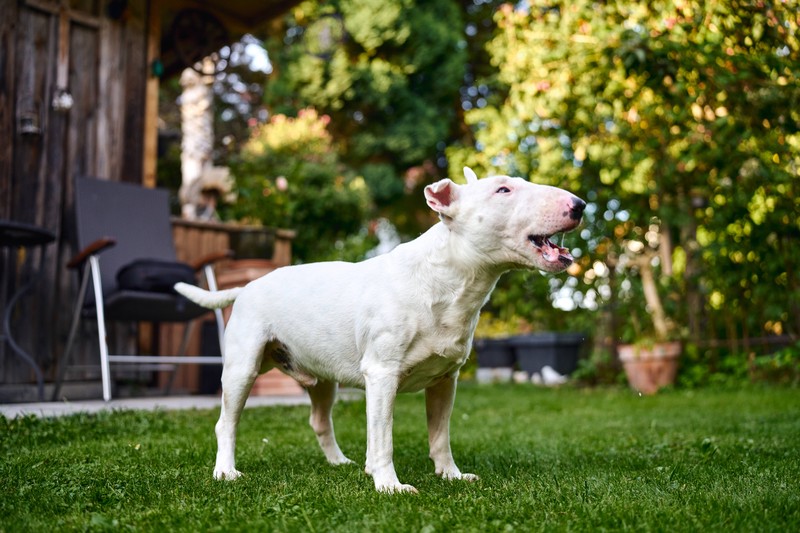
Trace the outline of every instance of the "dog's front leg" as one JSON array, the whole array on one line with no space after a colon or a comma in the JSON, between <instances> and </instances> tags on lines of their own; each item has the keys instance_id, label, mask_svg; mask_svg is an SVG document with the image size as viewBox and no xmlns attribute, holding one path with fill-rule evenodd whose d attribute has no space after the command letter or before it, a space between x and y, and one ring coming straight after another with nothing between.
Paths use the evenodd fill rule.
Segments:
<instances>
[{"instance_id":1,"label":"dog's front leg","mask_svg":"<svg viewBox=\"0 0 800 533\"><path fill-rule=\"evenodd\" d=\"M454 461L450 447L449 424L455 398L456 385L458 373L445 377L437 383L426 389L426 408L429 437L430 458L434 461L435 473L445 479L454 479L477 480L478 476L466 473L461 473Z\"/></svg>"},{"instance_id":2,"label":"dog's front leg","mask_svg":"<svg viewBox=\"0 0 800 533\"><path fill-rule=\"evenodd\" d=\"M394 405L399 383L399 377L397 373L383 369L373 369L364 373L366 389L367 415L367 448L366 473L373 477L375 488L381 492L418 492L413 486L400 483L393 464L393 449L392 436L393 414Z\"/></svg>"}]
</instances>

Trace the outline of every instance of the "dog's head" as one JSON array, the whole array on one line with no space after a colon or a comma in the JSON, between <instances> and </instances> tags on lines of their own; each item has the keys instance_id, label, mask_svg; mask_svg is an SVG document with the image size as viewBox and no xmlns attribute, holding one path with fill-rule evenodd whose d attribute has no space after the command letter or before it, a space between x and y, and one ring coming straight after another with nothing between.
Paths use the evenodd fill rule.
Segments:
<instances>
[{"instance_id":1,"label":"dog's head","mask_svg":"<svg viewBox=\"0 0 800 533\"><path fill-rule=\"evenodd\" d=\"M470 168L464 167L467 185L459 185L448 179L441 180L426 187L424 193L428 205L439 214L444 224L472 249L472 253L483 256L482 261L499 267L539 269L550 272L561 272L572 264L573 259L568 250L555 244L550 240L554 235L572 230L579 225L586 203L567 191L554 187L535 184L518 177L496 176L479 179Z\"/></svg>"}]
</instances>

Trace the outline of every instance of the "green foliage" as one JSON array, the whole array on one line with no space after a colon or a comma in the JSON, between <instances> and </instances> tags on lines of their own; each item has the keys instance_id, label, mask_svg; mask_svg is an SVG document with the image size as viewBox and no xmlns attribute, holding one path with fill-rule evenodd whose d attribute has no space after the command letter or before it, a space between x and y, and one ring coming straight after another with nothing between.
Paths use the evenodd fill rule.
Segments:
<instances>
[{"instance_id":1,"label":"green foliage","mask_svg":"<svg viewBox=\"0 0 800 533\"><path fill-rule=\"evenodd\" d=\"M800 383L800 342L794 345L780 350L773 354L756 357L753 361L753 372L757 378L767 381L780 384L790 384L796 386Z\"/></svg>"},{"instance_id":2,"label":"green foliage","mask_svg":"<svg viewBox=\"0 0 800 533\"><path fill-rule=\"evenodd\" d=\"M579 246L583 252L569 278L548 287L546 279L537 279L533 294L571 289L577 309L570 321L605 310L619 318L599 335L626 340L653 333L654 307L643 305L642 268L653 268L657 292L672 336L701 339L800 332L800 249L790 244L800 238L800 150L800 47L796 9L786 2L765 6L737 0L709 3L697 1L611 2L533 0L527 4L505 5L496 13L497 34L488 47L499 81L506 87L504 100L464 114L475 140L473 147L452 147L447 154L451 161L469 163L484 171L531 176L535 181L569 188L590 201ZM525 306L507 294L496 294L493 304Z\"/></svg>"},{"instance_id":3,"label":"green foliage","mask_svg":"<svg viewBox=\"0 0 800 533\"><path fill-rule=\"evenodd\" d=\"M371 479L364 475L366 409L364 400L337 403L335 410L337 436L345 454L359 464L334 467L326 463L309 426L307 407L254 408L243 411L237 442L237 465L246 475L233 482L213 481L215 410L123 412L44 419L29 417L0 421L0 530L17 532L60 531L499 531L797 531L800 527L800 397L793 389L749 387L725 390L675 391L643 398L625 389L596 390L544 389L527 386L460 386L452 420L453 453L461 469L481 475L475 484L441 480L428 459L424 395L401 395L397 400L394 430L394 455L400 479L416 485L420 495L376 495Z\"/></svg>"},{"instance_id":4,"label":"green foliage","mask_svg":"<svg viewBox=\"0 0 800 533\"><path fill-rule=\"evenodd\" d=\"M403 194L404 188L403 184L400 180L396 179L396 171L392 165L385 163L367 163L361 167L361 172L366 183L372 193L374 199L379 205L389 203Z\"/></svg>"},{"instance_id":5,"label":"green foliage","mask_svg":"<svg viewBox=\"0 0 800 533\"><path fill-rule=\"evenodd\" d=\"M489 312L485 311L481 313L479 322L474 334L475 339L498 339L507 338L522 333L529 333L532 327L524 320L518 317L513 316L505 318L499 318L494 316Z\"/></svg>"},{"instance_id":6,"label":"green foliage","mask_svg":"<svg viewBox=\"0 0 800 533\"><path fill-rule=\"evenodd\" d=\"M679 386L690 388L712 385L716 386L739 387L749 382L764 382L783 385L796 386L800 383L800 342L769 354L761 355L750 354L739 351L726 351L721 354L709 351L705 353L696 346L688 346L681 363L683 367L679 379Z\"/></svg>"},{"instance_id":7,"label":"green foliage","mask_svg":"<svg viewBox=\"0 0 800 533\"><path fill-rule=\"evenodd\" d=\"M464 75L466 56L463 46L461 14L456 3L449 0L418 2L407 0L338 0L331 2L305 2L286 19L287 30L283 40L267 43L279 76L267 83L265 99L274 111L292 114L295 110L310 106L331 117L330 132L341 144L342 161L365 177L377 202L382 206L400 198L404 191L403 177L408 168L436 158L438 144L450 140L457 126L456 116L458 90Z\"/></svg>"},{"instance_id":8,"label":"green foliage","mask_svg":"<svg viewBox=\"0 0 800 533\"><path fill-rule=\"evenodd\" d=\"M570 375L570 379L582 386L593 386L624 385L627 381L624 373L617 357L615 353L608 349L598 349L592 351L589 356L578 361L578 368Z\"/></svg>"},{"instance_id":9,"label":"green foliage","mask_svg":"<svg viewBox=\"0 0 800 533\"><path fill-rule=\"evenodd\" d=\"M301 261L338 258L348 254L346 249L364 244L364 239L352 238L359 235L369 204L369 194L362 178L351 175L342 164L327 128L330 118L311 109L301 111L296 119L277 114L267 123L254 129L239 156L231 165L238 197L225 216L276 227L300 228L293 244L294 255Z\"/></svg>"}]
</instances>

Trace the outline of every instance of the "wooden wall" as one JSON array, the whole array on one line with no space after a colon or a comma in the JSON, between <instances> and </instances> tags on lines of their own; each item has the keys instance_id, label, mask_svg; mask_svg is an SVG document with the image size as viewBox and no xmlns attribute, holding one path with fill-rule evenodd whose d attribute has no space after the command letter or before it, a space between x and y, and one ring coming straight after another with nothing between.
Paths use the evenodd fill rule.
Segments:
<instances>
[{"instance_id":1,"label":"wooden wall","mask_svg":"<svg viewBox=\"0 0 800 533\"><path fill-rule=\"evenodd\" d=\"M145 88L149 73L147 62L147 11L151 1L131 2L123 18L112 21L106 12L107 2L96 0L4 0L0 2L0 218L35 224L56 233L57 241L43 250L0 254L0 310L5 308L7 299L20 282L38 271L43 276L35 297L26 298L14 316L13 326L21 345L34 355L48 378L52 376L54 359L62 348L77 284L74 274L63 268L72 253L72 202L74 178L80 174L141 183L143 174ZM34 375L8 350L0 349L0 384L31 381ZM74 99L69 110L58 110L52 105L53 97L59 88L66 88Z\"/></svg>"}]
</instances>

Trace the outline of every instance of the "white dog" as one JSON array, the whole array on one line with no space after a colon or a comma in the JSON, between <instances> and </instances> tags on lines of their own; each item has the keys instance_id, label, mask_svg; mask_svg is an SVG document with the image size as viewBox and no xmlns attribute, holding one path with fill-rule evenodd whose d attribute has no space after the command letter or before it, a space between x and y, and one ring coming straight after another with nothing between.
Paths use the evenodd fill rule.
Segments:
<instances>
[{"instance_id":1,"label":"white dog","mask_svg":"<svg viewBox=\"0 0 800 533\"><path fill-rule=\"evenodd\" d=\"M281 268L240 288L214 292L179 283L175 290L204 307L219 308L235 302L225 335L222 408L216 431L218 446L214 478L234 479L241 475L235 468L235 443L238 420L256 376L275 366L307 387L311 401L310 423L330 464L350 463L336 442L331 414L337 383L366 389L367 417L366 472L372 476L378 492L416 492L415 487L399 482L393 463L392 424L396 393L425 390L430 452L437 474L444 478L475 480L477 476L459 471L450 450L449 424L459 370L467 359L480 311L502 273L513 268L526 268L559 273L574 261L568 251L552 243L548 237L577 227L586 203L564 190L502 175L479 180L471 169L465 168L466 186L445 179L425 187L426 203L440 215L441 222L413 241L400 245L389 253L359 263L325 262Z\"/></svg>"}]
</instances>

